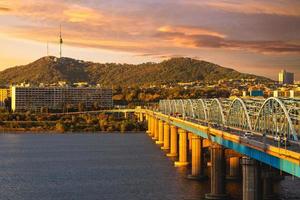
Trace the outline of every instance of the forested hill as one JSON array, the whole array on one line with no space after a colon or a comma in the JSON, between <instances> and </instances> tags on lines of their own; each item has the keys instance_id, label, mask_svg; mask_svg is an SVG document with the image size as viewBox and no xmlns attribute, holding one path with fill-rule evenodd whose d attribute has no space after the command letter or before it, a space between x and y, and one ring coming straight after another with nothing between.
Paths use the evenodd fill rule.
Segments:
<instances>
[{"instance_id":1,"label":"forested hill","mask_svg":"<svg viewBox=\"0 0 300 200\"><path fill-rule=\"evenodd\" d=\"M54 83L60 81L76 82L83 81L94 84L99 83L108 86L115 85L124 86L143 85L167 83L188 82L199 80L212 81L223 79L227 79L254 78L262 80L269 80L265 78L248 74L241 73L232 69L222 67L218 65L209 62L187 58L174 58L158 63L145 63L136 65L128 64L123 64L107 63L103 64L99 63L87 62L70 58L58 58L50 56L48 57L43 57L29 64L10 68L0 72L0 84L6 84L26 82L35 83Z\"/></svg>"}]
</instances>

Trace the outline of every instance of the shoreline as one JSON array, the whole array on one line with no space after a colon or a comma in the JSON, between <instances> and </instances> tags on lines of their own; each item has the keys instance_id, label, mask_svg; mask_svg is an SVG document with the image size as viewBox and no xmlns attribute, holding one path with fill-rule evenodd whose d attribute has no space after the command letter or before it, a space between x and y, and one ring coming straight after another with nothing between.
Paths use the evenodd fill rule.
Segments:
<instances>
[{"instance_id":1,"label":"shoreline","mask_svg":"<svg viewBox=\"0 0 300 200\"><path fill-rule=\"evenodd\" d=\"M0 134L135 134L144 133L147 131L123 131L125 132L117 131L83 131L85 130L79 131L70 131L60 132L53 130L43 130L39 131L35 130L2 130L1 129Z\"/></svg>"}]
</instances>

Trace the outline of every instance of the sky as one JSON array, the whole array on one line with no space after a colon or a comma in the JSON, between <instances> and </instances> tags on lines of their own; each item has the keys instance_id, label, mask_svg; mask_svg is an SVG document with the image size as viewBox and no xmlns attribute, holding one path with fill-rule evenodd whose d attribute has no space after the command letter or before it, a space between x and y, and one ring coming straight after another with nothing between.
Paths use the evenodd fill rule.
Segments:
<instances>
[{"instance_id":1,"label":"sky","mask_svg":"<svg viewBox=\"0 0 300 200\"><path fill-rule=\"evenodd\" d=\"M62 56L97 62L139 63L146 62L158 62L173 57L184 56L208 61L243 72L265 76L276 80L278 73L282 68L295 73L296 80L300 80L300 0L157 0L50 0L0 0L0 70L17 65L26 64L47 55L47 42L49 55L59 56L59 27L62 26L63 48Z\"/></svg>"}]
</instances>

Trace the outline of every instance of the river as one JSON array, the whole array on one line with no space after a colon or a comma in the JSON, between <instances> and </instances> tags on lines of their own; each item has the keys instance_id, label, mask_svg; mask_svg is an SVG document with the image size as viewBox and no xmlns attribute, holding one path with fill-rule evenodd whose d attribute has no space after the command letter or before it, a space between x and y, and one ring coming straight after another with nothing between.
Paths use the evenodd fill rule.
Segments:
<instances>
[{"instance_id":1,"label":"river","mask_svg":"<svg viewBox=\"0 0 300 200\"><path fill-rule=\"evenodd\" d=\"M113 134L0 134L0 199L9 200L88 200L92 199L113 200L198 200L203 198L205 193L210 191L210 184L208 180L201 182L185 179L189 169L181 168L175 168L171 159L167 158L146 134L141 133L121 134L111 133ZM300 199L300 180L289 177L280 183L280 191L281 199ZM241 182L227 182L227 191L233 199L241 199L242 195Z\"/></svg>"}]
</instances>

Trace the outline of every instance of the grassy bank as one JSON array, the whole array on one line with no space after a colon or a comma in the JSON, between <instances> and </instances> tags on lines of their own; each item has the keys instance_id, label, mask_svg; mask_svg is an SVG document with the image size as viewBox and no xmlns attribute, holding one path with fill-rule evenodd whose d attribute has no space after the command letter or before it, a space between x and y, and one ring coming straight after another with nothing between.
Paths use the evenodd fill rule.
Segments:
<instances>
[{"instance_id":1,"label":"grassy bank","mask_svg":"<svg viewBox=\"0 0 300 200\"><path fill-rule=\"evenodd\" d=\"M0 113L0 130L4 132L56 132L60 133L73 132L113 132L146 131L146 122L138 122L136 117L134 115L130 115L128 118L124 118L124 116L116 114L89 114L65 115L35 114L29 112L25 113Z\"/></svg>"}]
</instances>

